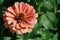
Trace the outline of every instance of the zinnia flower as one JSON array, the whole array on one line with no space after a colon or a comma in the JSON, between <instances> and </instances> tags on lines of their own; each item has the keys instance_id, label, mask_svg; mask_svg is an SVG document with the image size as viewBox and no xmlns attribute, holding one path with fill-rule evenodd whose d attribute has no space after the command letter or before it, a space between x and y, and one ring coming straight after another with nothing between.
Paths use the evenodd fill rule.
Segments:
<instances>
[{"instance_id":1,"label":"zinnia flower","mask_svg":"<svg viewBox=\"0 0 60 40\"><path fill-rule=\"evenodd\" d=\"M34 7L29 5L29 4L23 2L19 3L20 2L15 2L13 6L11 6L6 9L5 14L3 14L3 18L5 22L5 26L10 28L10 31L15 32L19 33L17 34L29 33L33 30L32 29L37 22L37 19L36 19L38 16L36 12L35 11Z\"/></svg>"}]
</instances>

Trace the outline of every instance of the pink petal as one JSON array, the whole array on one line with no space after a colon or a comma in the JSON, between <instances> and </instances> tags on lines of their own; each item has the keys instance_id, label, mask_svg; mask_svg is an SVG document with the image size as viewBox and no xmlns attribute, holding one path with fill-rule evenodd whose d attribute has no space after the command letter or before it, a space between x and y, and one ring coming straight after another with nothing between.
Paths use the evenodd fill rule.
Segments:
<instances>
[{"instance_id":1,"label":"pink petal","mask_svg":"<svg viewBox=\"0 0 60 40\"><path fill-rule=\"evenodd\" d=\"M26 33L25 32L22 28L21 31L22 33Z\"/></svg>"},{"instance_id":2,"label":"pink petal","mask_svg":"<svg viewBox=\"0 0 60 40\"><path fill-rule=\"evenodd\" d=\"M34 16L36 18L38 18L38 14L36 12Z\"/></svg>"},{"instance_id":3,"label":"pink petal","mask_svg":"<svg viewBox=\"0 0 60 40\"><path fill-rule=\"evenodd\" d=\"M28 23L32 24L36 24L37 22L37 20L35 19L31 20L26 20Z\"/></svg>"},{"instance_id":4,"label":"pink petal","mask_svg":"<svg viewBox=\"0 0 60 40\"><path fill-rule=\"evenodd\" d=\"M31 25L25 22L22 22L21 25L21 27L27 27L31 26Z\"/></svg>"},{"instance_id":5,"label":"pink petal","mask_svg":"<svg viewBox=\"0 0 60 40\"><path fill-rule=\"evenodd\" d=\"M32 28L34 27L34 25L23 22L21 23L21 27L26 27L29 28L27 27Z\"/></svg>"},{"instance_id":6,"label":"pink petal","mask_svg":"<svg viewBox=\"0 0 60 40\"><path fill-rule=\"evenodd\" d=\"M19 13L19 2L15 2L14 6L15 8L16 13Z\"/></svg>"},{"instance_id":7,"label":"pink petal","mask_svg":"<svg viewBox=\"0 0 60 40\"><path fill-rule=\"evenodd\" d=\"M10 17L6 17L6 20L14 20L14 19Z\"/></svg>"},{"instance_id":8,"label":"pink petal","mask_svg":"<svg viewBox=\"0 0 60 40\"><path fill-rule=\"evenodd\" d=\"M13 26L14 28L17 24L17 20L16 22L14 19L12 27Z\"/></svg>"},{"instance_id":9,"label":"pink petal","mask_svg":"<svg viewBox=\"0 0 60 40\"><path fill-rule=\"evenodd\" d=\"M5 11L6 15L7 16L14 17L14 15L10 14L12 13L6 12Z\"/></svg>"},{"instance_id":10,"label":"pink petal","mask_svg":"<svg viewBox=\"0 0 60 40\"><path fill-rule=\"evenodd\" d=\"M9 20L8 23L9 24L10 24L14 21Z\"/></svg>"},{"instance_id":11,"label":"pink petal","mask_svg":"<svg viewBox=\"0 0 60 40\"><path fill-rule=\"evenodd\" d=\"M21 27L26 27L27 26L23 21L21 24Z\"/></svg>"},{"instance_id":12,"label":"pink petal","mask_svg":"<svg viewBox=\"0 0 60 40\"><path fill-rule=\"evenodd\" d=\"M24 13L25 12L26 14L29 8L29 4L25 3Z\"/></svg>"},{"instance_id":13,"label":"pink petal","mask_svg":"<svg viewBox=\"0 0 60 40\"><path fill-rule=\"evenodd\" d=\"M23 7L24 3L22 1L20 4L20 12L23 12L23 9L24 5Z\"/></svg>"},{"instance_id":14,"label":"pink petal","mask_svg":"<svg viewBox=\"0 0 60 40\"><path fill-rule=\"evenodd\" d=\"M16 27L16 29L21 29L20 25L19 27L20 24L17 24Z\"/></svg>"},{"instance_id":15,"label":"pink petal","mask_svg":"<svg viewBox=\"0 0 60 40\"><path fill-rule=\"evenodd\" d=\"M9 7L6 9L12 13L12 14L16 15L13 9L11 8L13 7Z\"/></svg>"},{"instance_id":16,"label":"pink petal","mask_svg":"<svg viewBox=\"0 0 60 40\"><path fill-rule=\"evenodd\" d=\"M11 28L14 30L15 31L16 30L15 26Z\"/></svg>"},{"instance_id":17,"label":"pink petal","mask_svg":"<svg viewBox=\"0 0 60 40\"><path fill-rule=\"evenodd\" d=\"M32 15L33 7L31 6L29 6L29 10L27 11L28 15L30 12ZM35 9L34 12L35 14Z\"/></svg>"},{"instance_id":18,"label":"pink petal","mask_svg":"<svg viewBox=\"0 0 60 40\"><path fill-rule=\"evenodd\" d=\"M34 25L33 24L28 27L29 28L34 28Z\"/></svg>"},{"instance_id":19,"label":"pink petal","mask_svg":"<svg viewBox=\"0 0 60 40\"><path fill-rule=\"evenodd\" d=\"M29 34L32 30L33 29L27 29L28 31Z\"/></svg>"},{"instance_id":20,"label":"pink petal","mask_svg":"<svg viewBox=\"0 0 60 40\"><path fill-rule=\"evenodd\" d=\"M17 34L21 34L20 35L22 34L20 30L17 30Z\"/></svg>"}]
</instances>

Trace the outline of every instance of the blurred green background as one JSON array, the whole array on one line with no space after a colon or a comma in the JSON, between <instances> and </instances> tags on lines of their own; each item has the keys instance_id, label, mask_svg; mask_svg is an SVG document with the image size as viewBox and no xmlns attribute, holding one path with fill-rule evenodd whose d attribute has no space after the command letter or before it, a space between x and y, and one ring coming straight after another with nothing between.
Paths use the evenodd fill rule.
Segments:
<instances>
[{"instance_id":1,"label":"blurred green background","mask_svg":"<svg viewBox=\"0 0 60 40\"><path fill-rule=\"evenodd\" d=\"M0 40L58 40L59 37L60 39L60 34L58 37L58 32L59 30L57 29L60 29L60 0L0 0ZM7 7L8 8L10 6L11 6L16 2L25 2L33 6L34 6L34 7L36 11L37 14L38 12L38 19L37 17L38 22L33 29L31 33L27 33L22 35L17 35L16 33L12 33L8 31L10 30L7 28L5 28L3 19L3 15Z\"/></svg>"}]
</instances>

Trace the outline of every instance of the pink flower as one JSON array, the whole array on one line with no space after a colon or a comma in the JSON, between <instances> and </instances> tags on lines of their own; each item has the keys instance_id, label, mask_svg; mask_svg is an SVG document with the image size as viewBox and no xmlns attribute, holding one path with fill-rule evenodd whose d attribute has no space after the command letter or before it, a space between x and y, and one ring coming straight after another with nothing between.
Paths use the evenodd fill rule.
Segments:
<instances>
[{"instance_id":1,"label":"pink flower","mask_svg":"<svg viewBox=\"0 0 60 40\"><path fill-rule=\"evenodd\" d=\"M29 4L23 2L19 3L20 2L15 2L13 6L11 6L6 9L5 14L3 14L3 18L5 22L5 26L10 28L10 31L13 32L17 32L19 34L28 33L26 32L30 33L32 30L32 29L37 22L37 19L36 19L38 16L37 12L36 14L35 11L34 7L29 5Z\"/></svg>"}]
</instances>

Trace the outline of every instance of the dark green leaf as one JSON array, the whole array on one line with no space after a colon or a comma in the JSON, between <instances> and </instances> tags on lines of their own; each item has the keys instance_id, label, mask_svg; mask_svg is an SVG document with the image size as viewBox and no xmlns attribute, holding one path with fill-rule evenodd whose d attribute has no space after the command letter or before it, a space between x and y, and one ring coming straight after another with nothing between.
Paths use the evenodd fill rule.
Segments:
<instances>
[{"instance_id":1,"label":"dark green leaf","mask_svg":"<svg viewBox=\"0 0 60 40\"><path fill-rule=\"evenodd\" d=\"M45 1L43 2L44 6L45 7L49 10L51 10L53 8L53 4L49 1Z\"/></svg>"}]
</instances>

